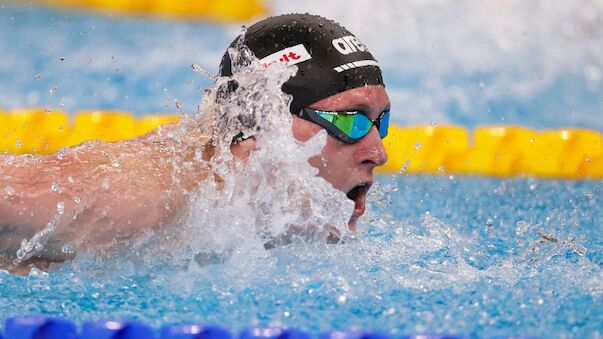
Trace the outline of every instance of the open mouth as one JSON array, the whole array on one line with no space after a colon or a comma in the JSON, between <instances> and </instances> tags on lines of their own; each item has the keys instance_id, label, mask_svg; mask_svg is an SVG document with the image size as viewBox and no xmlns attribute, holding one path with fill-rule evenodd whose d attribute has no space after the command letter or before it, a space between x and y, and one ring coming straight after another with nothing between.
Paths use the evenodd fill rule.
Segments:
<instances>
[{"instance_id":1,"label":"open mouth","mask_svg":"<svg viewBox=\"0 0 603 339\"><path fill-rule=\"evenodd\" d=\"M351 200L355 202L355 207L353 212L352 217L358 218L364 214L366 206L366 195L371 186L371 183L361 183L352 189L347 193L347 197Z\"/></svg>"}]
</instances>

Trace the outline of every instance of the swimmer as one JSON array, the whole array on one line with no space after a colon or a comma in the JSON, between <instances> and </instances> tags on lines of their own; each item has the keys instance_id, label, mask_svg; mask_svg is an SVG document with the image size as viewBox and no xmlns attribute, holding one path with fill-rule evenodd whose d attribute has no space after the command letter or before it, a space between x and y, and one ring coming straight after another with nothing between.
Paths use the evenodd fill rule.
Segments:
<instances>
[{"instance_id":1,"label":"swimmer","mask_svg":"<svg viewBox=\"0 0 603 339\"><path fill-rule=\"evenodd\" d=\"M0 162L0 268L9 268L12 272L25 274L34 266L45 268L51 263L65 260L64 243L74 243L81 249L109 247L120 239L131 239L147 230L167 225L175 221L185 208L191 194L201 182L210 180L219 186L221 178L213 173L210 162L216 151L216 144L210 136L202 133L204 120L198 119L187 124L185 132L175 124L164 126L144 136L115 143L90 142L46 156L2 156ZM292 133L297 141L305 142L321 131L327 130L327 141L319 154L309 159L310 165L318 169L318 175L355 202L348 226L354 231L358 218L364 214L367 194L374 180L373 170L388 160L381 140L387 135L390 104L378 64L365 45L342 26L323 17L307 14L289 14L267 18L249 27L243 37L242 42L269 72L273 65L296 66L299 70L282 85L282 92L291 95ZM235 159L247 159L256 149L255 135L234 134L229 149ZM227 51L220 64L220 77L230 77L237 72ZM236 93L238 84L231 79L221 95L221 102L229 101L229 93ZM230 46L241 42L237 38Z\"/></svg>"}]
</instances>

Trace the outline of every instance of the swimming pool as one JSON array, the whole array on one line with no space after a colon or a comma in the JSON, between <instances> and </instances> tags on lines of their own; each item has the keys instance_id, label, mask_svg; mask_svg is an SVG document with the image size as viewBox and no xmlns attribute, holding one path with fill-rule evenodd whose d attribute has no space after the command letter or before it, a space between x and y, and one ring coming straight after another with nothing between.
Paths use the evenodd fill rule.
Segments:
<instances>
[{"instance_id":1,"label":"swimming pool","mask_svg":"<svg viewBox=\"0 0 603 339\"><path fill-rule=\"evenodd\" d=\"M253 325L293 326L315 333L327 330L360 328L397 334L418 333L456 333L473 336L601 337L602 312L601 239L603 182L599 181L558 181L550 180L398 175L381 177L371 197L372 205L359 234L341 245L301 242L267 251L253 236L246 242L239 226L225 224L223 239L233 238L228 255L204 259L187 252L186 246L162 248L152 234L117 253L100 257L85 253L50 274L37 272L26 278L0 272L0 314L53 314L79 321L111 317L142 320L156 327L173 322L213 323L237 329ZM199 63L212 70L236 28L145 20L119 20L19 6L3 5L0 24L1 54L9 60L2 69L3 78L15 80L0 82L3 107L58 106L72 111L87 108L117 108L140 113L175 110L176 99L186 111L194 112L200 99L198 88L208 83L190 70L190 64ZM436 89L443 85L422 80L420 64L408 80L394 63L389 63L392 97L400 98L399 107L411 107L410 94L425 85L426 92L417 96L434 97L420 107L441 112L432 121L458 123L470 127L477 123L518 122L534 127L586 125L603 130L599 104L600 84L589 90L592 80L578 81L571 67L563 70L560 63L548 65L552 79L526 94L532 100L522 101L514 94L498 96L496 91L471 98L474 92L488 87L490 82L468 69L466 75L447 73L438 79L456 84L456 102L446 102ZM464 111L461 98L467 96L473 110L488 94L494 97L491 111L472 115ZM575 84L586 88L578 97L551 103L545 99L556 96ZM424 122L417 112L396 116L395 122ZM593 68L593 52L585 46L580 56ZM385 52L385 59L402 57L406 49ZM572 115L562 115L563 107L580 107L585 109ZM417 21L427 11L414 3ZM442 9L458 11L457 7L444 3ZM596 36L584 44L601 42ZM418 62L407 55L409 65ZM488 73L488 65L478 72ZM18 45L9 43L16 36Z\"/></svg>"},{"instance_id":2,"label":"swimming pool","mask_svg":"<svg viewBox=\"0 0 603 339\"><path fill-rule=\"evenodd\" d=\"M164 265L174 259L143 248L128 251L119 259L102 260L92 257L82 257L50 274L38 273L26 278L1 273L2 299L0 314L55 314L79 321L111 317L143 320L157 327L166 323L189 322L212 323L238 329L253 325L287 325L316 333L324 330L357 328L398 334L419 333L457 333L479 337L517 335L551 337L597 337L601 323L601 268L602 261L600 227L603 217L600 207L603 187L602 182L539 181L526 179L500 180L479 178L401 177L380 179L382 187L375 192L373 214L386 213L383 220L368 221L372 226L356 240L342 245L300 244L268 251L253 243L237 248L236 254L224 263L199 267L191 263Z\"/></svg>"}]
</instances>

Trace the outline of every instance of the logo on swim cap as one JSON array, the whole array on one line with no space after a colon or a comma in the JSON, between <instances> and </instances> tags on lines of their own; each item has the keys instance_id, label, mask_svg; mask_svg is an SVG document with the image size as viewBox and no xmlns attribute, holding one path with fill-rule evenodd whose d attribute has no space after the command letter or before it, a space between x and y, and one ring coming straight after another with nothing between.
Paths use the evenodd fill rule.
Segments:
<instances>
[{"instance_id":1,"label":"logo on swim cap","mask_svg":"<svg viewBox=\"0 0 603 339\"><path fill-rule=\"evenodd\" d=\"M376 60L361 60L344 64L341 65L333 68L333 69L339 73L348 70L359 67L370 66L374 66L378 67L379 66Z\"/></svg>"},{"instance_id":2,"label":"logo on swim cap","mask_svg":"<svg viewBox=\"0 0 603 339\"><path fill-rule=\"evenodd\" d=\"M336 49L338 51L343 55L347 55L351 53L360 51L363 52L367 52L368 50L366 46L355 37L353 35L349 35L344 37L338 38L332 40L332 44Z\"/></svg>"},{"instance_id":3,"label":"logo on swim cap","mask_svg":"<svg viewBox=\"0 0 603 339\"><path fill-rule=\"evenodd\" d=\"M282 63L286 63L287 66L296 64L312 59L310 54L302 43L291 47L286 48L271 54L261 59L260 62L266 68L273 64L278 62Z\"/></svg>"},{"instance_id":4,"label":"logo on swim cap","mask_svg":"<svg viewBox=\"0 0 603 339\"><path fill-rule=\"evenodd\" d=\"M369 85L384 85L381 71L375 59L364 44L357 39L354 35L338 23L320 16L303 13L293 13L266 18L250 26L242 37L234 40L229 47L246 46L252 53L267 68L274 64L297 65L298 71L282 85L282 91L292 96L290 112L297 115L302 109L330 96L352 89ZM220 76L233 76L234 64L227 49L220 65ZM237 66L246 65L245 60L238 60Z\"/></svg>"}]
</instances>

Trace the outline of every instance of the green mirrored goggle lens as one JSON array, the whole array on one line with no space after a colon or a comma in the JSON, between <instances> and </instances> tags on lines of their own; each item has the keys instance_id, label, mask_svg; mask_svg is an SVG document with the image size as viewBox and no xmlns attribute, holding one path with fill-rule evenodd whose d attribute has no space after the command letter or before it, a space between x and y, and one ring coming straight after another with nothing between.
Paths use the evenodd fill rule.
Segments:
<instances>
[{"instance_id":1,"label":"green mirrored goggle lens","mask_svg":"<svg viewBox=\"0 0 603 339\"><path fill-rule=\"evenodd\" d=\"M378 119L374 122L365 115L357 112L328 112L315 110L315 112L318 116L332 124L335 127L342 132L348 137L354 139L360 139L368 134L373 125L377 125L379 130L380 137L383 138L387 135L389 120L389 111L383 112Z\"/></svg>"},{"instance_id":2,"label":"green mirrored goggle lens","mask_svg":"<svg viewBox=\"0 0 603 339\"><path fill-rule=\"evenodd\" d=\"M328 112L316 111L317 115L329 122L349 137L356 139L365 136L369 131L372 126L372 122L365 116L360 114L349 114L346 112Z\"/></svg>"}]
</instances>

